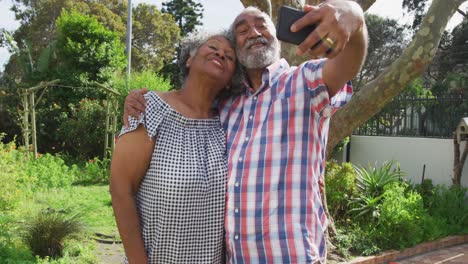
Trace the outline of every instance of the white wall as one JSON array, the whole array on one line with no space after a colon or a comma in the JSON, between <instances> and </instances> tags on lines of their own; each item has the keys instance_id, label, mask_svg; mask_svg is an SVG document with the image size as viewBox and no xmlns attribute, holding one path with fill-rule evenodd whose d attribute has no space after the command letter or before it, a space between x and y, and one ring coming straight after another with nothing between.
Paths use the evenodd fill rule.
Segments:
<instances>
[{"instance_id":1,"label":"white wall","mask_svg":"<svg viewBox=\"0 0 468 264\"><path fill-rule=\"evenodd\" d=\"M418 138L400 137L363 136L351 136L350 158L350 162L354 164L367 166L369 162L373 165L376 161L379 167L383 161L395 160L400 163L401 170L406 173L406 178L411 180L414 183L420 183L422 177L423 165L426 164L425 175L425 179L432 179L434 184L439 184L452 185L451 178L453 170L453 139L447 139ZM465 162L461 181L463 186L468 187L468 162ZM461 144L460 149L462 150L466 142Z\"/></svg>"}]
</instances>

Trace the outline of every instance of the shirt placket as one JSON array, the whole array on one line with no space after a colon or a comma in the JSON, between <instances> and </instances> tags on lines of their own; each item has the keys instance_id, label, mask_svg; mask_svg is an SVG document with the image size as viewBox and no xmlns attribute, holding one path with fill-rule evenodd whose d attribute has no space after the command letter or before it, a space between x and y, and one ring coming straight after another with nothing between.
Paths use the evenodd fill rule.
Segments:
<instances>
[{"instance_id":1,"label":"shirt placket","mask_svg":"<svg viewBox=\"0 0 468 264\"><path fill-rule=\"evenodd\" d=\"M245 119L246 123L243 140L241 144L242 145L237 162L236 167L237 165L236 172L237 171L235 180L234 185L234 211L233 213L235 221L234 239L237 252L241 252L241 247L243 238L241 237L240 233L242 222L242 213L246 214L245 207L243 211L243 209L241 206L241 201L247 198L247 193L243 194L242 189L243 188L242 183L243 180L247 181L248 180L243 178L246 176L244 172L246 161L249 157L246 157L247 149L249 145L249 141L251 140L254 127L253 125L255 112L258 102L258 96L254 94L249 96L246 101L244 105L244 114L243 118ZM244 191L246 191L248 187L244 187ZM245 214L243 217L247 217ZM246 195L243 197L241 196Z\"/></svg>"}]
</instances>

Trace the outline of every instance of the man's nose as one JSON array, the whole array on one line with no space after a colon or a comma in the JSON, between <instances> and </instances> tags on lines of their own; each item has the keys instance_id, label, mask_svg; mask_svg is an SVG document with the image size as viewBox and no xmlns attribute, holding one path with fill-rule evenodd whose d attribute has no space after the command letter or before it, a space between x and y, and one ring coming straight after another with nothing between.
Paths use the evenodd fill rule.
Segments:
<instances>
[{"instance_id":1,"label":"man's nose","mask_svg":"<svg viewBox=\"0 0 468 264\"><path fill-rule=\"evenodd\" d=\"M259 30L255 27L252 27L250 31L249 32L249 37L256 37L261 36L261 34Z\"/></svg>"}]
</instances>

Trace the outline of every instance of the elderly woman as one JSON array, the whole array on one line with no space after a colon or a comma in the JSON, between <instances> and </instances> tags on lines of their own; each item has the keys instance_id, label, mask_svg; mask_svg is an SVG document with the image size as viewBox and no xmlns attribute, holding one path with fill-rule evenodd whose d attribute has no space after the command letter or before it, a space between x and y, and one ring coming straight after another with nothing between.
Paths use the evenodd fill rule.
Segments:
<instances>
[{"instance_id":1,"label":"elderly woman","mask_svg":"<svg viewBox=\"0 0 468 264\"><path fill-rule=\"evenodd\" d=\"M236 56L232 43L224 34L191 36L183 44L179 63L184 80L181 89L163 93L150 92L145 95L147 102L146 110L139 120L129 118L130 127L123 129L116 145L112 160L110 187L114 212L125 250L127 263L224 263L224 218L226 177L227 169L225 153L225 136L216 111L213 108L213 103L223 90L231 86L232 78L237 69Z\"/></svg>"}]
</instances>

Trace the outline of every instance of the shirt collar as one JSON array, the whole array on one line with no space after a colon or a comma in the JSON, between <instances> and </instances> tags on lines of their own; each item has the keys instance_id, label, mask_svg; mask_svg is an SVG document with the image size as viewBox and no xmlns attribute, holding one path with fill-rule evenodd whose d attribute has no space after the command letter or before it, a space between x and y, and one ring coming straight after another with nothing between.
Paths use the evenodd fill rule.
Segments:
<instances>
[{"instance_id":1,"label":"shirt collar","mask_svg":"<svg viewBox=\"0 0 468 264\"><path fill-rule=\"evenodd\" d=\"M266 67L266 68L262 74L262 84L260 88L255 93L255 91L250 85L246 77L245 84L247 88L245 91L245 95L248 96L252 95L256 95L260 93L268 87L270 87L269 83L273 83L276 79L278 79L280 75L284 70L285 69L289 68L289 65L287 61L283 58L274 63Z\"/></svg>"}]
</instances>

